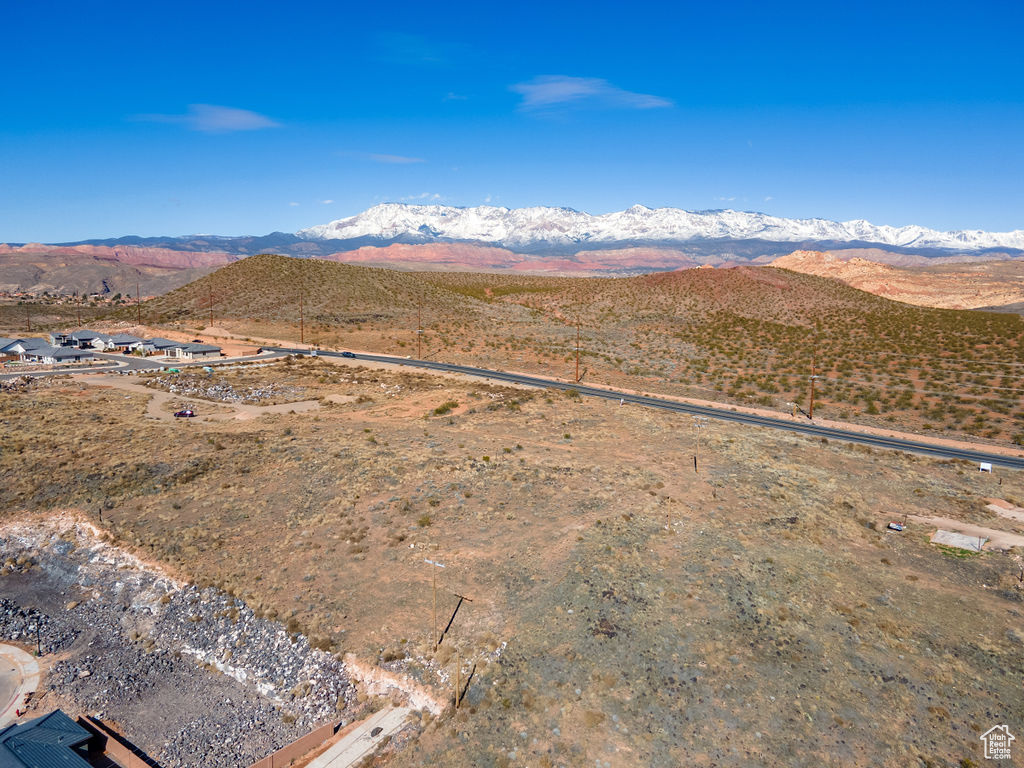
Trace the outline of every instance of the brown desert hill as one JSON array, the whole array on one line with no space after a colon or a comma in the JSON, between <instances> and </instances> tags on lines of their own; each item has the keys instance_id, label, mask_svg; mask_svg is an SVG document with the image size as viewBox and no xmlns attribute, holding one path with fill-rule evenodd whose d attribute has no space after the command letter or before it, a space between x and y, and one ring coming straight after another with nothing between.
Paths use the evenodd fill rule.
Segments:
<instances>
[{"instance_id":1,"label":"brown desert hill","mask_svg":"<svg viewBox=\"0 0 1024 768\"><path fill-rule=\"evenodd\" d=\"M811 370L820 377L815 403L815 415L902 429L946 430L952 435L1024 441L1020 425L1024 412L1018 373L1024 368L1024 326L1019 315L920 307L883 298L830 279L771 267L684 270L619 278L594 278L474 273L404 272L277 256L255 256L236 262L195 283L144 304L143 320L189 332L208 326L213 303L213 324L239 337L281 339L404 356L414 352L430 359L561 377L575 376L576 323L580 324L580 372L589 383L791 411L793 402L807 409ZM114 317L131 321L135 310L122 308ZM415 334L421 320L426 332Z\"/></svg>"},{"instance_id":2,"label":"brown desert hill","mask_svg":"<svg viewBox=\"0 0 1024 768\"><path fill-rule=\"evenodd\" d=\"M235 262L202 279L147 302L144 310L151 321L167 322L206 315L212 306L216 318L252 319L260 321L298 323L301 299L304 320L312 323L349 325L368 322L387 323L399 317L404 322L418 307L446 315L472 316L473 306L465 297L425 280L421 275L393 270L347 265L324 260L261 254Z\"/></svg>"},{"instance_id":3,"label":"brown desert hill","mask_svg":"<svg viewBox=\"0 0 1024 768\"><path fill-rule=\"evenodd\" d=\"M898 301L921 306L957 309L969 309L1006 305L1024 301L1024 260L997 259L993 261L953 263L919 263L914 266L898 266L880 263L844 252L797 251L770 262L770 266L839 280L855 288Z\"/></svg>"}]
</instances>

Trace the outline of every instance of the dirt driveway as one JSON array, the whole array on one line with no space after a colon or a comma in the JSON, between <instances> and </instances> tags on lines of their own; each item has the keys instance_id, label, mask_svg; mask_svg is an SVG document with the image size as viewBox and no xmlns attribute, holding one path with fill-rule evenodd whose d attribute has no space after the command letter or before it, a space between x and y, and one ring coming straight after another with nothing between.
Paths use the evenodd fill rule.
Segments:
<instances>
[{"instance_id":1,"label":"dirt driveway","mask_svg":"<svg viewBox=\"0 0 1024 768\"><path fill-rule=\"evenodd\" d=\"M219 413L197 416L198 420L209 421L235 419L240 420L250 420L266 414L313 411L320 408L320 400L311 400L265 406L207 400L193 397L183 398L182 396L151 388L125 379L119 376L85 376L78 380L93 386L113 388L146 395L150 397L146 410L146 417L171 422L176 420L171 411L165 407L169 403L186 399L191 403L205 403L220 409L227 408L234 413Z\"/></svg>"}]
</instances>

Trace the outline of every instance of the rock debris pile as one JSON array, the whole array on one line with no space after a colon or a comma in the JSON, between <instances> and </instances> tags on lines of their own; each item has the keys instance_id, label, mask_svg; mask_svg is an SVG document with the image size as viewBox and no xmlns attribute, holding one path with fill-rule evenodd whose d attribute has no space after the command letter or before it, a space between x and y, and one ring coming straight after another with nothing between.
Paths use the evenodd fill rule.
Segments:
<instances>
[{"instance_id":1,"label":"rock debris pile","mask_svg":"<svg viewBox=\"0 0 1024 768\"><path fill-rule=\"evenodd\" d=\"M212 768L246 765L287 744L320 723L351 716L357 701L343 663L330 654L311 648L305 636L288 633L280 623L257 617L243 601L214 589L179 583L121 550L103 543L85 524L62 522L49 524L10 524L0 531L0 558L30 560L34 566L24 573L8 569L3 581L5 597L0 600L0 638L33 644L38 623L44 654L61 653L45 680L37 705L46 712L59 705L96 714L118 724L128 736L167 767Z\"/></svg>"},{"instance_id":2,"label":"rock debris pile","mask_svg":"<svg viewBox=\"0 0 1024 768\"><path fill-rule=\"evenodd\" d=\"M246 404L263 404L269 401L294 399L301 396L302 390L297 387L281 385L273 382L256 387L235 386L225 381L216 379L211 376L196 374L168 374L151 379L150 385L184 397L193 397L229 403Z\"/></svg>"},{"instance_id":3,"label":"rock debris pile","mask_svg":"<svg viewBox=\"0 0 1024 768\"><path fill-rule=\"evenodd\" d=\"M10 379L0 381L0 392L7 393L20 393L28 391L36 382L36 377L29 376L25 375Z\"/></svg>"},{"instance_id":4,"label":"rock debris pile","mask_svg":"<svg viewBox=\"0 0 1024 768\"><path fill-rule=\"evenodd\" d=\"M79 634L76 629L69 627L34 609L21 607L15 602L6 598L0 598L0 638L14 641L30 646L36 646L37 642L43 654L50 654L70 645Z\"/></svg>"}]
</instances>

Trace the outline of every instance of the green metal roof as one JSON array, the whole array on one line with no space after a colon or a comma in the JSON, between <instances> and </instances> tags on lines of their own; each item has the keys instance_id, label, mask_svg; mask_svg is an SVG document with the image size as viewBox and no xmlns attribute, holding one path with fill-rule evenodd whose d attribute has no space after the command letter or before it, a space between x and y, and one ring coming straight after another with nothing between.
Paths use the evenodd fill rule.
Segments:
<instances>
[{"instance_id":1,"label":"green metal roof","mask_svg":"<svg viewBox=\"0 0 1024 768\"><path fill-rule=\"evenodd\" d=\"M24 723L10 726L0 731L0 768L89 768L89 763L71 748L87 743L91 736L90 732L75 722L61 710L56 710L48 714Z\"/></svg>"}]
</instances>

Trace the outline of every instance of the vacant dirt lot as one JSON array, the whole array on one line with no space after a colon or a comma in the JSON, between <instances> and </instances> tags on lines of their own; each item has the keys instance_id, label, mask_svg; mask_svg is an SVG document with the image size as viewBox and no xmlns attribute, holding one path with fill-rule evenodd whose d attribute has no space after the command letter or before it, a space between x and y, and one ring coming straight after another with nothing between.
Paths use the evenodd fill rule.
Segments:
<instances>
[{"instance_id":1,"label":"vacant dirt lot","mask_svg":"<svg viewBox=\"0 0 1024 768\"><path fill-rule=\"evenodd\" d=\"M952 766L981 761L980 733L1003 721L1022 731L1024 610L1015 552L960 557L927 544L932 528L915 522L901 535L880 530L887 515L941 516L1020 534L1021 523L985 508L994 496L1021 507L1024 483L1019 473L978 474L974 468L711 422L702 435L700 474L693 472L694 429L690 419L546 392L533 393L411 373L347 368L307 359L264 369L267 379L323 400L318 411L183 426L145 419L147 395L54 381L0 399L5 438L0 461L0 506L6 516L74 506L121 542L186 577L224 587L336 653L345 652L450 697L457 658L470 682L460 712L425 722L421 737L389 757L390 765L635 765ZM444 630L461 594L466 596L437 653L433 652L431 570L425 559L438 560L438 624Z\"/></svg>"}]
</instances>

